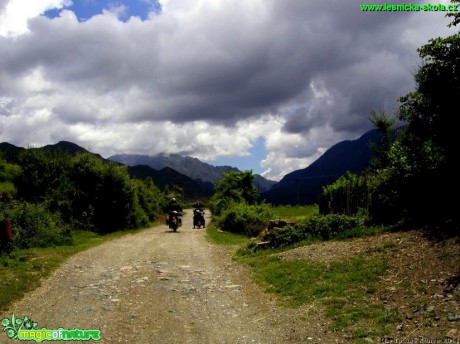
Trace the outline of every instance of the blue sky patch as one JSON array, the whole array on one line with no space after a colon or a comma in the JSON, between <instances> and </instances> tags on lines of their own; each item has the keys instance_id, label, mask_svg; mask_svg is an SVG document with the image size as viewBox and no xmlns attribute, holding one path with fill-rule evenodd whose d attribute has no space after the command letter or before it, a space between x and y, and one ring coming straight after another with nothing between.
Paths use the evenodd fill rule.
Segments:
<instances>
[{"instance_id":1,"label":"blue sky patch","mask_svg":"<svg viewBox=\"0 0 460 344\"><path fill-rule=\"evenodd\" d=\"M249 170L253 170L253 174L259 174L263 172L263 170L259 164L261 160L265 159L267 152L265 148L265 139L262 137L258 137L249 151L250 155L241 157L222 157L218 159L210 161L204 161L215 166L222 166L226 165L229 166L236 167L242 171Z\"/></svg>"},{"instance_id":2,"label":"blue sky patch","mask_svg":"<svg viewBox=\"0 0 460 344\"><path fill-rule=\"evenodd\" d=\"M130 17L138 17L142 20L147 20L149 12L161 13L161 5L158 0L133 0L111 1L87 0L73 0L71 5L64 8L75 13L79 21L85 21L96 15L102 14L104 10L110 10L122 6L125 8L125 12L119 16L119 19L124 22L128 21ZM45 12L44 16L52 19L58 17L62 9L53 9Z\"/></svg>"}]
</instances>

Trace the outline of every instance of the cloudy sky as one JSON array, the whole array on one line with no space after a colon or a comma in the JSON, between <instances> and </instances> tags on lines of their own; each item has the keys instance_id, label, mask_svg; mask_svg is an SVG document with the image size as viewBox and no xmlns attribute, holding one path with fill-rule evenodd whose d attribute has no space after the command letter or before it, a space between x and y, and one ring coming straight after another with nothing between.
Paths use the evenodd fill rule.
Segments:
<instances>
[{"instance_id":1,"label":"cloudy sky","mask_svg":"<svg viewBox=\"0 0 460 344\"><path fill-rule=\"evenodd\" d=\"M227 164L258 173L275 180L296 169L305 168L335 143L347 139L355 139L372 128L368 117L371 107L392 113L397 106L397 98L414 89L413 76L420 62L416 49L432 38L455 33L455 28L447 29L448 20L442 12L362 12L359 6L364 0L49 0L0 0L0 140L24 147L51 144L63 140L71 141L105 157L119 153L143 154L174 153L192 156L215 165ZM398 3L386 0L380 3Z\"/></svg>"}]
</instances>

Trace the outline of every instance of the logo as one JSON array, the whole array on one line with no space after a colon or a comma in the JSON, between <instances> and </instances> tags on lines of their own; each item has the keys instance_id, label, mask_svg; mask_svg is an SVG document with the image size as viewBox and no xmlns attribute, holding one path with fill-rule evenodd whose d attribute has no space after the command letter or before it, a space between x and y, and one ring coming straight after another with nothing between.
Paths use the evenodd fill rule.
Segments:
<instances>
[{"instance_id":1,"label":"logo","mask_svg":"<svg viewBox=\"0 0 460 344\"><path fill-rule=\"evenodd\" d=\"M68 341L72 340L83 341L95 340L96 341L100 340L100 330L95 330L65 329L61 328L55 329L37 328L38 323L31 320L28 316L24 316L24 318L15 317L14 312L10 318L3 318L1 322L3 328L2 332L5 332L8 338L24 341L33 341L37 342L48 341Z\"/></svg>"}]
</instances>

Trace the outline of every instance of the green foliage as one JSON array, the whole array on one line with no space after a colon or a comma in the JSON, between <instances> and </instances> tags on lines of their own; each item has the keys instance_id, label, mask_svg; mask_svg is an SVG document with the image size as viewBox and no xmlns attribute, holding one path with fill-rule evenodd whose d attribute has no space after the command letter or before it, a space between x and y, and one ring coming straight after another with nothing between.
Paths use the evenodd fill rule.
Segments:
<instances>
[{"instance_id":1,"label":"green foliage","mask_svg":"<svg viewBox=\"0 0 460 344\"><path fill-rule=\"evenodd\" d=\"M316 239L327 240L336 237L341 233L353 231L364 227L367 220L367 218L363 216L351 216L335 214L330 214L326 215L317 215L311 217L302 223L294 225L290 225L280 228L276 228L270 231L265 237L266 240L270 242L270 247L287 247L308 239Z\"/></svg>"},{"instance_id":2,"label":"green foliage","mask_svg":"<svg viewBox=\"0 0 460 344\"><path fill-rule=\"evenodd\" d=\"M267 225L273 215L269 206L265 204L255 205L260 195L253 182L255 177L250 170L244 172L224 172L224 178L217 182L215 186L215 193L211 199L209 205L210 209L213 214L215 223L221 230L241 234L248 236L257 236Z\"/></svg>"},{"instance_id":3,"label":"green foliage","mask_svg":"<svg viewBox=\"0 0 460 344\"><path fill-rule=\"evenodd\" d=\"M75 191L74 198L72 203L78 206L73 208L73 218L78 227L85 229L94 229L101 233L105 233L131 226L130 218L134 209L134 203L135 191L129 177L125 166L120 166L114 163L106 163L95 157L90 154L80 154L74 158L71 171L71 180L73 181Z\"/></svg>"},{"instance_id":4,"label":"green foliage","mask_svg":"<svg viewBox=\"0 0 460 344\"><path fill-rule=\"evenodd\" d=\"M9 164L0 159L0 218L10 220L15 235L14 248L39 247L68 243L65 228L69 227L94 231L100 233L107 233L122 229L144 227L154 221L160 212L162 195L151 179L142 180L134 180L129 177L126 167L111 162L107 162L89 153L78 154L74 157L61 152L49 152L45 150L29 148L20 153L17 165Z\"/></svg>"},{"instance_id":5,"label":"green foliage","mask_svg":"<svg viewBox=\"0 0 460 344\"><path fill-rule=\"evenodd\" d=\"M17 191L14 185L13 181L20 172L20 168L18 165L12 164L0 159L0 202L4 202L9 201L15 198Z\"/></svg>"},{"instance_id":6,"label":"green foliage","mask_svg":"<svg viewBox=\"0 0 460 344\"><path fill-rule=\"evenodd\" d=\"M359 176L347 174L331 185L324 187L320 199L320 213L333 213L356 214L363 211L369 214L374 222L384 224L400 224L424 226L429 225L445 230L459 228L459 214L456 203L451 201L450 193L455 196L460 192L457 180L457 159L460 154L457 139L457 127L452 122L457 113L452 105L460 93L460 33L448 37L432 39L418 50L422 63L415 75L416 90L399 99L398 119L406 123L395 138L391 131L396 119L387 117L384 112L371 111L371 120L375 126L383 135L379 146L374 148L377 157L372 161L369 169ZM455 19L452 25L458 24L458 14L451 14Z\"/></svg>"},{"instance_id":7,"label":"green foliage","mask_svg":"<svg viewBox=\"0 0 460 344\"><path fill-rule=\"evenodd\" d=\"M147 178L146 180L132 180L135 190L134 208L137 215L133 217L131 221L130 220L132 226L137 227L146 226L150 223L154 222L161 211L161 206L162 196L158 188L156 188L151 178Z\"/></svg>"},{"instance_id":8,"label":"green foliage","mask_svg":"<svg viewBox=\"0 0 460 344\"><path fill-rule=\"evenodd\" d=\"M34 202L44 202L47 197L51 199L53 195L49 195L49 190L58 190L61 184L65 184L65 180L68 176L67 172L70 164L70 157L64 154L52 153L40 149L30 148L20 153L19 160L19 165L22 167L20 173L15 180L15 184L18 190L18 197L27 201Z\"/></svg>"},{"instance_id":9,"label":"green foliage","mask_svg":"<svg viewBox=\"0 0 460 344\"><path fill-rule=\"evenodd\" d=\"M366 222L367 218L363 216L351 216L335 214L330 214L323 216L315 216L311 218L304 224L299 226L299 230L315 237L319 237L326 240L336 236L340 233L346 231L364 226Z\"/></svg>"},{"instance_id":10,"label":"green foliage","mask_svg":"<svg viewBox=\"0 0 460 344\"><path fill-rule=\"evenodd\" d=\"M252 173L252 171L246 171L244 172L224 172L224 177L215 184L215 193L212 197L210 203L210 208L213 214L219 216L221 212L233 203L246 203L252 205L256 203L260 196L260 194L253 182L255 177Z\"/></svg>"},{"instance_id":11,"label":"green foliage","mask_svg":"<svg viewBox=\"0 0 460 344\"><path fill-rule=\"evenodd\" d=\"M61 153L52 153L37 149L26 149L20 156L21 174L15 179L18 187L18 197L30 202L41 202L45 203L49 211L60 215L63 221L76 228L96 231L100 233L106 233L120 229L145 226L154 221L159 212L160 193L151 179L144 181L130 179L126 167L112 162L106 162L89 153L78 154L74 157Z\"/></svg>"},{"instance_id":12,"label":"green foliage","mask_svg":"<svg viewBox=\"0 0 460 344\"><path fill-rule=\"evenodd\" d=\"M370 147L373 151L375 155L370 164L372 169L375 169L387 166L389 162L388 161L388 152L394 140L392 136L393 131L393 127L396 122L396 117L390 117L383 111L378 112L377 110L371 108L370 120L378 131L382 134L379 144L371 143Z\"/></svg>"},{"instance_id":13,"label":"green foliage","mask_svg":"<svg viewBox=\"0 0 460 344\"><path fill-rule=\"evenodd\" d=\"M216 225L224 231L241 234L251 237L258 236L267 225L269 221L273 216L270 206L265 204L257 205L249 205L245 203L232 203L222 211L220 216L216 217L215 221Z\"/></svg>"},{"instance_id":14,"label":"green foliage","mask_svg":"<svg viewBox=\"0 0 460 344\"><path fill-rule=\"evenodd\" d=\"M287 247L299 242L312 238L309 234L301 230L297 226L289 225L284 227L278 228L272 230L265 236L265 240L270 241L270 248L278 248Z\"/></svg>"},{"instance_id":15,"label":"green foliage","mask_svg":"<svg viewBox=\"0 0 460 344\"><path fill-rule=\"evenodd\" d=\"M407 123L405 130L395 143L395 147L389 151L389 160L386 173L387 182L380 189L385 192L385 198L390 199L401 208L401 215L405 220L419 225L434 224L449 224L458 225L458 212L455 202L451 202L446 190L452 190L455 196L458 192L457 171L456 163L459 155L459 146L457 142L457 128L452 121L456 113L452 105L460 91L460 33L448 37L432 39L418 50L423 62L415 76L417 86L416 91L400 98L399 119Z\"/></svg>"},{"instance_id":16,"label":"green foliage","mask_svg":"<svg viewBox=\"0 0 460 344\"><path fill-rule=\"evenodd\" d=\"M9 163L4 160L0 159L0 182L11 181L13 181L16 176L19 175L21 169L20 166L15 164Z\"/></svg>"},{"instance_id":17,"label":"green foliage","mask_svg":"<svg viewBox=\"0 0 460 344\"><path fill-rule=\"evenodd\" d=\"M358 175L348 172L343 176L342 176L333 183L323 187L320 196L320 212L323 214L334 213L352 215L362 212L367 212L371 204L372 196L372 192L369 186L368 179L366 174Z\"/></svg>"},{"instance_id":18,"label":"green foliage","mask_svg":"<svg viewBox=\"0 0 460 344\"><path fill-rule=\"evenodd\" d=\"M458 212L455 205L447 195L446 190L452 190L454 194L458 193L456 170L456 161L459 154L456 138L456 126L452 124L453 112L452 102L460 92L460 33L449 37L432 39L418 50L423 62L415 76L417 90L399 99L401 104L398 114L399 119L408 123L394 140L389 139L394 119L390 119L383 113L372 112L371 120L383 135L381 144L376 157L366 173L355 178L343 177L334 184L323 189L321 208L322 212L355 213L361 208L369 212L374 221L387 224L403 221L411 225L444 224L458 225ZM360 200L361 204L354 203L353 198Z\"/></svg>"},{"instance_id":19,"label":"green foliage","mask_svg":"<svg viewBox=\"0 0 460 344\"><path fill-rule=\"evenodd\" d=\"M0 202L3 201L8 201L12 199L16 196L16 189L13 183L11 182L0 182Z\"/></svg>"},{"instance_id":20,"label":"green foliage","mask_svg":"<svg viewBox=\"0 0 460 344\"><path fill-rule=\"evenodd\" d=\"M43 204L35 204L23 202L15 202L9 204L8 208L4 209L3 216L0 216L0 220L10 219L14 240L14 247L19 248L40 247L44 247L67 244L71 243L69 231L60 226L59 219L49 213Z\"/></svg>"},{"instance_id":21,"label":"green foliage","mask_svg":"<svg viewBox=\"0 0 460 344\"><path fill-rule=\"evenodd\" d=\"M455 26L459 24L460 22L460 13L459 11L456 11L452 12L448 12L450 13L446 14L446 17L452 17L455 19L447 26L450 27ZM456 6L459 6L460 6L460 1L460 0L451 0L451 2L452 4L459 3L459 5ZM459 7L458 7L456 8L458 9Z\"/></svg>"}]
</instances>

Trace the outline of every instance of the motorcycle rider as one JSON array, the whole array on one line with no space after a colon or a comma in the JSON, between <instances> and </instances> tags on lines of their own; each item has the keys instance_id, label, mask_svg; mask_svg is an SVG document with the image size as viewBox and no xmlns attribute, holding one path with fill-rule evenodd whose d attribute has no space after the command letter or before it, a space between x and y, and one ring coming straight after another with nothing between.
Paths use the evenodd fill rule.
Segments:
<instances>
[{"instance_id":1,"label":"motorcycle rider","mask_svg":"<svg viewBox=\"0 0 460 344\"><path fill-rule=\"evenodd\" d=\"M201 202L197 202L196 207L193 212L194 216L193 217L194 228L197 221L201 220L203 224L203 228L205 228L205 222L204 215L205 213L203 208Z\"/></svg>"},{"instance_id":2,"label":"motorcycle rider","mask_svg":"<svg viewBox=\"0 0 460 344\"><path fill-rule=\"evenodd\" d=\"M168 224L174 210L175 211L178 213L179 226L183 225L182 224L182 213L183 209L180 204L179 204L175 198L172 198L166 208L165 211L167 213L168 217Z\"/></svg>"}]
</instances>

